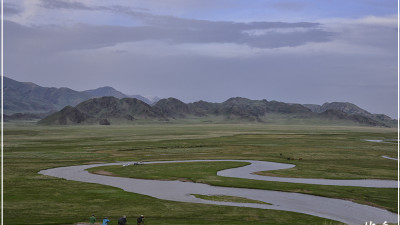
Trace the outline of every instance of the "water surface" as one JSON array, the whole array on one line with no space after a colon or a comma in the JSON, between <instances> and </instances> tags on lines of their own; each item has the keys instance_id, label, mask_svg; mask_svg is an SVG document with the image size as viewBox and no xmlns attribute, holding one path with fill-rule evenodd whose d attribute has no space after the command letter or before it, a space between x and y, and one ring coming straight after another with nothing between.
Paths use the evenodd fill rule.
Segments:
<instances>
[{"instance_id":1,"label":"water surface","mask_svg":"<svg viewBox=\"0 0 400 225\"><path fill-rule=\"evenodd\" d=\"M104 176L90 173L86 170L93 167L117 165L125 165L132 164L135 162L120 162L116 163L111 163L87 165L62 167L40 171L40 174L77 181L101 184L120 188L126 191L154 197L160 199L184 202L258 208L297 212L330 219L353 225L365 224L366 221L373 221L377 224L386 221L395 223L398 215L385 210L344 200L328 198L304 194L274 191L240 188L218 187L205 184L176 181L168 181L137 179L120 177ZM251 174L258 171L274 170L291 168L295 165L270 162L247 160L188 160L186 161L171 161L145 162L145 164L186 162L213 161L226 161L247 162L252 163L247 166L219 171L218 175L238 178L264 180L263 176ZM236 196L265 202L272 205L251 203L219 202L196 198L191 194L208 195L219 195ZM349 184L362 185L375 185L387 187L392 185L394 181L358 180ZM281 178L288 182L293 181L303 183L316 181L316 183L327 182L332 186L336 180L313 179ZM267 180L276 179L276 177L266 177ZM337 185L341 185L343 181L338 181Z\"/></svg>"}]
</instances>

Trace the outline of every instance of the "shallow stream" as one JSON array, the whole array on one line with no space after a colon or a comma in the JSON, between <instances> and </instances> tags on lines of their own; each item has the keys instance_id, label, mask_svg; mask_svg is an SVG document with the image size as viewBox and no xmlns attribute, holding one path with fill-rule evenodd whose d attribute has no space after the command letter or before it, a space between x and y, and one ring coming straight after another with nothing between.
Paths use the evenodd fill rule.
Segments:
<instances>
[{"instance_id":1,"label":"shallow stream","mask_svg":"<svg viewBox=\"0 0 400 225\"><path fill-rule=\"evenodd\" d=\"M39 172L40 174L77 181L101 184L120 188L126 191L154 197L160 199L183 202L258 208L297 212L330 219L346 223L350 225L356 225L365 224L366 221L373 221L377 224L381 224L385 221L393 223L397 223L397 214L381 209L344 200L316 196L304 194L275 191L211 186L206 184L175 181L164 181L105 176L90 173L86 170L93 167L117 165L125 165L134 164L134 162L119 162L117 163L110 163L62 167L45 170ZM247 162L252 163L246 166L219 171L217 174L222 176L261 180L284 182L317 184L322 185L335 185L390 188L397 188L397 181L383 180L338 180L316 179L285 178L255 175L253 172L292 168L295 165L262 161L244 160L188 160L186 161L169 161L147 162L143 164L188 162L213 161L224 161ZM194 197L193 194L206 195L217 195L236 196L265 202L270 204L243 203L227 202L219 202L201 199Z\"/></svg>"}]
</instances>

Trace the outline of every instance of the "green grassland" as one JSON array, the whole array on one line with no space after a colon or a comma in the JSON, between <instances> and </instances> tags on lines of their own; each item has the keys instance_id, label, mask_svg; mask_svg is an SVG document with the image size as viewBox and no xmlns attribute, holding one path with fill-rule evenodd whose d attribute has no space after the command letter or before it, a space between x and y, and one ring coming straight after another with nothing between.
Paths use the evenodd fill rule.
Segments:
<instances>
[{"instance_id":1,"label":"green grassland","mask_svg":"<svg viewBox=\"0 0 400 225\"><path fill-rule=\"evenodd\" d=\"M296 164L295 169L268 172L278 176L327 178L332 179L361 179L365 178L384 179L397 179L397 161L381 158L381 154L397 158L397 143L368 143L363 139L397 139L397 131L393 129L364 127L303 125L239 124L138 124L126 126L39 126L33 123L5 123L4 128L4 224L71 224L81 221L87 221L89 216L94 213L97 217L110 216L112 224L122 215L127 215L129 222L142 213L147 217L147 224L328 224L340 224L333 221L297 213L234 207L172 202L126 192L120 189L101 185L69 181L37 174L42 169L64 166L122 161L145 161L199 159L244 159L263 160ZM217 177L214 173L221 168L240 166L237 162L215 163L200 164L192 163L183 165L187 170L185 175L183 171L159 173L162 165L145 165L154 168L142 178L163 179L184 179L216 185L255 188L312 194L323 196L353 200L397 212L397 189L339 187L271 182Z\"/></svg>"},{"instance_id":2,"label":"green grassland","mask_svg":"<svg viewBox=\"0 0 400 225\"><path fill-rule=\"evenodd\" d=\"M240 197L233 196L219 195L205 195L193 194L193 196L197 197L197 198L214 201L227 202L247 203L266 204L272 205L271 204L261 201L254 200Z\"/></svg>"}]
</instances>

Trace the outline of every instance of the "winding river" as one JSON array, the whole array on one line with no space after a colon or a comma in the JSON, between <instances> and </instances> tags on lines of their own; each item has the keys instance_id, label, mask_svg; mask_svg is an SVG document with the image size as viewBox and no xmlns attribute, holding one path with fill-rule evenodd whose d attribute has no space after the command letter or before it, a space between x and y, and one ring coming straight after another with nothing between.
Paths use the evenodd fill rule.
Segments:
<instances>
[{"instance_id":1,"label":"winding river","mask_svg":"<svg viewBox=\"0 0 400 225\"><path fill-rule=\"evenodd\" d=\"M397 223L397 214L381 209L344 200L328 198L304 194L275 191L211 186L206 184L175 181L168 181L137 179L118 177L106 176L89 173L86 169L100 166L123 165L134 164L134 162L120 162L116 163L110 163L62 167L39 171L40 174L77 181L101 184L120 188L128 192L132 192L153 197L160 199L183 202L210 204L257 208L279 210L297 212L330 219L353 225L361 225L368 221L372 221L376 224L381 224L386 221L390 223ZM251 179L283 182L311 184L368 187L391 188L397 188L397 181L385 180L339 180L317 179L286 178L255 175L253 172L293 168L295 165L262 161L244 160L188 160L186 161L169 161L147 162L143 164L167 163L213 161L226 161L247 162L252 164L246 166L219 171L217 174L221 176ZM208 195L219 195L236 196L256 200L263 201L270 204L219 202L201 199L194 197L193 194Z\"/></svg>"}]
</instances>

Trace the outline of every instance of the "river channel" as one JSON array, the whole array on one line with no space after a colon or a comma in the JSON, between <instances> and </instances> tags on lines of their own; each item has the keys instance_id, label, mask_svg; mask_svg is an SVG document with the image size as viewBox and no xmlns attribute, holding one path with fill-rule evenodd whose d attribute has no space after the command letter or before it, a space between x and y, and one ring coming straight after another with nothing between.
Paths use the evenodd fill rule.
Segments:
<instances>
[{"instance_id":1,"label":"river channel","mask_svg":"<svg viewBox=\"0 0 400 225\"><path fill-rule=\"evenodd\" d=\"M381 224L385 222L392 223L397 223L397 214L375 207L360 204L345 200L335 199L303 194L275 191L211 186L206 184L176 181L165 181L127 178L99 175L90 173L86 170L93 167L117 165L125 166L134 164L134 162L119 162L117 163L112 163L72 166L55 168L41 171L39 173L45 175L76 181L101 184L120 188L126 191L154 197L160 199L183 202L210 204L279 210L297 212L330 219L353 225L361 225L368 221L372 221L376 224ZM297 183L303 183L323 185L355 186L362 187L397 188L397 181L387 180L338 180L316 179L285 178L255 175L253 172L293 168L295 165L262 161L244 160L188 160L186 161L170 161L144 162L144 164L188 162L215 161L224 161L247 162L252 164L246 166L219 171L217 175L222 176L271 181ZM206 195L219 195L236 196L265 202L270 204L219 202L201 199L194 197L193 194Z\"/></svg>"}]
</instances>

